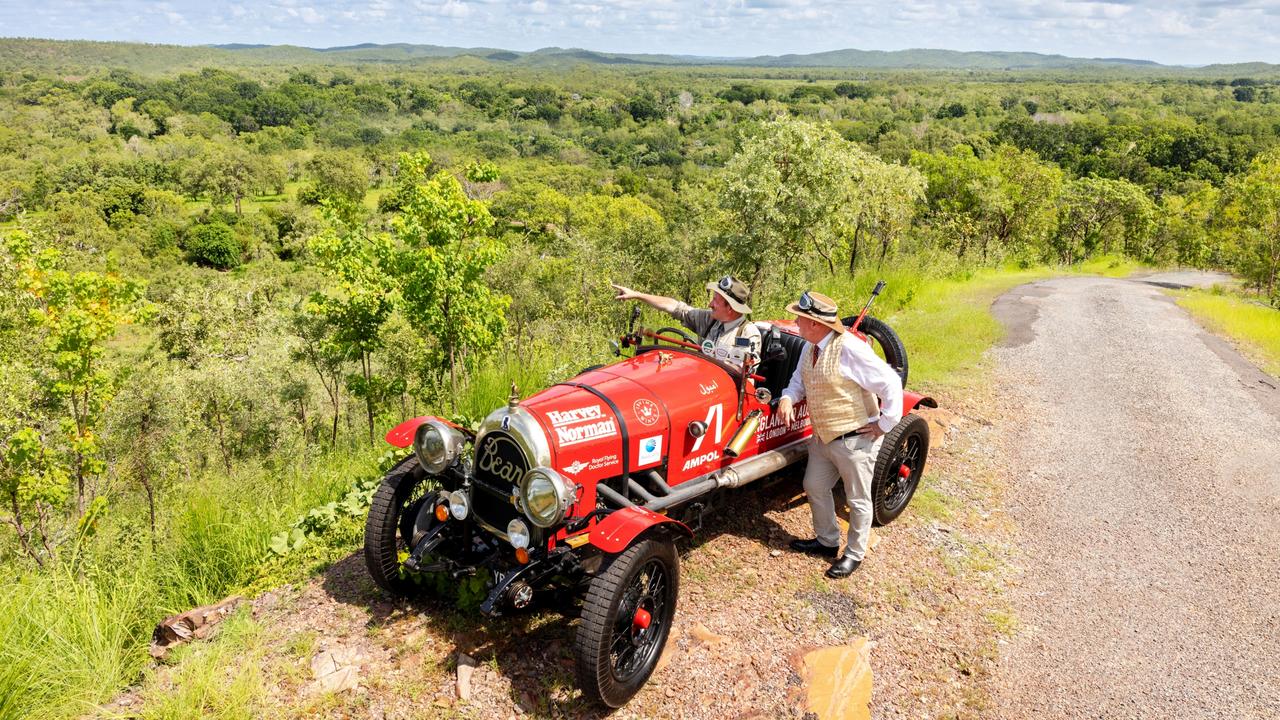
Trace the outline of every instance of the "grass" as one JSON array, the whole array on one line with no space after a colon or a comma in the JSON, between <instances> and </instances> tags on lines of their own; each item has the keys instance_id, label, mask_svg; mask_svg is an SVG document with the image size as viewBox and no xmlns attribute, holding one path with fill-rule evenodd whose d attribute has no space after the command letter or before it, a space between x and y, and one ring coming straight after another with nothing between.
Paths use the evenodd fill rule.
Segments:
<instances>
[{"instance_id":1,"label":"grass","mask_svg":"<svg viewBox=\"0 0 1280 720\"><path fill-rule=\"evenodd\" d=\"M146 649L152 628L163 617L220 599L241 589L262 573L269 538L306 511L346 491L353 479L374 465L368 451L334 453L309 467L297 466L283 472L260 468L243 470L232 476L199 477L186 491L167 496L165 506L178 509L166 517L167 531L155 550L125 517L101 531L104 541L78 572L67 564L48 572L15 577L0 597L0 718L67 717L80 716L138 679L149 660Z\"/></svg>"},{"instance_id":2,"label":"grass","mask_svg":"<svg viewBox=\"0 0 1280 720\"><path fill-rule=\"evenodd\" d=\"M138 716L142 720L183 720L194 717L222 720L247 720L263 716L266 709L263 705L267 694L262 665L266 650L261 640L261 629L243 609L219 627L219 642L191 644L180 649L170 671L154 673L140 691L148 699Z\"/></svg>"},{"instance_id":3,"label":"grass","mask_svg":"<svg viewBox=\"0 0 1280 720\"><path fill-rule=\"evenodd\" d=\"M1187 310L1210 329L1233 340L1244 355L1273 377L1280 378L1280 310L1217 289L1208 291L1198 290L1179 291L1176 295L1178 304Z\"/></svg>"}]
</instances>

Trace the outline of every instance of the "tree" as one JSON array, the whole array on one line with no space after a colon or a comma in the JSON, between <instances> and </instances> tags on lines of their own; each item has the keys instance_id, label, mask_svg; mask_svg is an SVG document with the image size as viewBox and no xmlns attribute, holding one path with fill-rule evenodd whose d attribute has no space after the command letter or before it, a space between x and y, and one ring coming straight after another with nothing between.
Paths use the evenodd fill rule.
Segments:
<instances>
[{"instance_id":1,"label":"tree","mask_svg":"<svg viewBox=\"0 0 1280 720\"><path fill-rule=\"evenodd\" d=\"M741 150L730 159L723 174L719 201L735 231L725 244L735 266L749 270L752 288L757 287L766 267L784 263L804 253L807 244L819 249L826 246L841 223L841 213L850 204L857 162L868 154L837 135L829 126L785 117L762 124L759 131L744 140Z\"/></svg>"},{"instance_id":2,"label":"tree","mask_svg":"<svg viewBox=\"0 0 1280 720\"><path fill-rule=\"evenodd\" d=\"M32 302L31 318L42 343L42 383L45 391L63 410L59 423L65 453L61 459L66 475L75 481L77 516L83 516L93 490L89 483L104 469L97 432L105 410L115 393L116 382L103 363L107 343L121 325L147 320L153 312L138 283L110 274L87 272L71 273L63 269L61 253L49 247L38 251L29 235L19 232L9 235L7 246L22 280L22 288ZM19 450L23 463L46 480L52 474L47 456ZM33 427L25 434L18 446L41 433Z\"/></svg>"},{"instance_id":3,"label":"tree","mask_svg":"<svg viewBox=\"0 0 1280 720\"><path fill-rule=\"evenodd\" d=\"M448 370L452 395L457 396L457 366L467 355L482 355L494 347L504 327L503 312L509 300L489 289L484 272L499 256L499 245L487 234L494 223L484 203L469 198L456 178L444 171L427 178L430 159L425 153L401 154L397 193L403 200L401 211L393 220L394 235L406 246L397 259L397 272L408 316L438 342L433 364L437 371Z\"/></svg>"},{"instance_id":4,"label":"tree","mask_svg":"<svg viewBox=\"0 0 1280 720\"><path fill-rule=\"evenodd\" d=\"M374 375L373 355L382 345L382 327L396 306L396 288L394 276L394 256L390 237L384 233L369 234L363 227L353 227L342 222L330 210L326 229L313 239L310 246L321 267L331 273L339 281L335 294L313 293L307 305L308 311L326 318L333 331L331 339L339 354L360 361L360 374L348 379L348 389L365 401L370 443L374 442L374 424L375 404L385 393L384 383Z\"/></svg>"},{"instance_id":5,"label":"tree","mask_svg":"<svg viewBox=\"0 0 1280 720\"><path fill-rule=\"evenodd\" d=\"M1219 221L1228 231L1234 241L1232 262L1241 274L1262 291L1273 305L1280 305L1280 192L1280 150L1273 150L1255 158L1244 175L1232 178L1224 191L1223 204L1219 214Z\"/></svg>"},{"instance_id":6,"label":"tree","mask_svg":"<svg viewBox=\"0 0 1280 720\"><path fill-rule=\"evenodd\" d=\"M1114 252L1117 236L1121 242L1119 249L1128 257L1143 258L1147 257L1155 219L1155 206L1142 189L1128 181L1086 177L1072 181L1066 185L1059 210L1059 226L1051 244L1061 262L1072 263L1090 256L1099 251L1105 254Z\"/></svg>"}]
</instances>

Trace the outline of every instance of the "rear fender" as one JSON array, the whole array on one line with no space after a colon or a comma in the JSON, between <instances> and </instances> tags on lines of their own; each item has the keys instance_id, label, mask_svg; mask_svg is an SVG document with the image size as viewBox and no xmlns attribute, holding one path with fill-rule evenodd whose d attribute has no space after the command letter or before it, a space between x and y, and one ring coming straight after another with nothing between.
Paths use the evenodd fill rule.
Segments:
<instances>
[{"instance_id":1,"label":"rear fender","mask_svg":"<svg viewBox=\"0 0 1280 720\"><path fill-rule=\"evenodd\" d=\"M902 413L904 416L912 411L918 406L933 408L939 407L937 403L933 398L904 390L903 395L903 409Z\"/></svg>"},{"instance_id":2,"label":"rear fender","mask_svg":"<svg viewBox=\"0 0 1280 720\"><path fill-rule=\"evenodd\" d=\"M462 432L469 437L473 436L473 432L437 416L422 416L402 422L386 433L385 440L393 446L404 449L412 445L415 432L418 427L425 422L435 420L454 428Z\"/></svg>"},{"instance_id":3,"label":"rear fender","mask_svg":"<svg viewBox=\"0 0 1280 720\"><path fill-rule=\"evenodd\" d=\"M622 552L637 538L654 528L660 527L665 530L677 532L689 538L693 537L693 532L685 524L639 506L634 506L621 509L611 513L595 525L589 535L590 544L606 553L614 554Z\"/></svg>"}]
</instances>

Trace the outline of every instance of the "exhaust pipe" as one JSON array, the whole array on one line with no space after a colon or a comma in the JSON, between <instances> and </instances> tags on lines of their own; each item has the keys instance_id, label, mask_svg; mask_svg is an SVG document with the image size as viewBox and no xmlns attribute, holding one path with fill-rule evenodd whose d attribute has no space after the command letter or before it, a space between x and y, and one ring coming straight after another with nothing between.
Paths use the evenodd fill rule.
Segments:
<instances>
[{"instance_id":1,"label":"exhaust pipe","mask_svg":"<svg viewBox=\"0 0 1280 720\"><path fill-rule=\"evenodd\" d=\"M644 504L647 509L657 512L693 499L711 490L719 488L734 488L741 487L786 467L807 456L804 446L808 438L795 440L777 449L766 452L728 468L701 476L674 487L670 494Z\"/></svg>"},{"instance_id":2,"label":"exhaust pipe","mask_svg":"<svg viewBox=\"0 0 1280 720\"><path fill-rule=\"evenodd\" d=\"M770 474L774 473L807 456L805 445L809 440L806 438L793 441L779 448L764 453L723 470L718 479L718 486L733 488L741 487Z\"/></svg>"}]
</instances>

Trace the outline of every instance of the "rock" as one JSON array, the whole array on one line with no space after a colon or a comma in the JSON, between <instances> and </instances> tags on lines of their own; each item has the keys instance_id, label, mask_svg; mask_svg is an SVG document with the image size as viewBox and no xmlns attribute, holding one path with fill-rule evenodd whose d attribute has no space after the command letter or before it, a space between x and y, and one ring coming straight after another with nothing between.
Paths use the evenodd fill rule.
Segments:
<instances>
[{"instance_id":1,"label":"rock","mask_svg":"<svg viewBox=\"0 0 1280 720\"><path fill-rule=\"evenodd\" d=\"M868 657L872 644L865 638L857 638L847 646L823 648L809 652L803 659L803 673L807 688L806 708L821 720L869 720L871 716L869 706L872 690L872 675Z\"/></svg>"},{"instance_id":2,"label":"rock","mask_svg":"<svg viewBox=\"0 0 1280 720\"><path fill-rule=\"evenodd\" d=\"M458 698L465 701L469 700L471 695L471 679L476 667L475 660L464 653L459 653L457 664L456 687Z\"/></svg>"},{"instance_id":3,"label":"rock","mask_svg":"<svg viewBox=\"0 0 1280 720\"><path fill-rule=\"evenodd\" d=\"M674 656L678 653L678 649L676 643L669 637L666 645L655 666L653 673L655 675L669 665Z\"/></svg>"},{"instance_id":4,"label":"rock","mask_svg":"<svg viewBox=\"0 0 1280 720\"><path fill-rule=\"evenodd\" d=\"M698 622L692 629L690 633L695 639L702 643L710 646L719 645L728 639L724 636L718 635L712 632L702 624Z\"/></svg>"},{"instance_id":5,"label":"rock","mask_svg":"<svg viewBox=\"0 0 1280 720\"><path fill-rule=\"evenodd\" d=\"M357 688L359 676L357 668L353 666L347 666L320 678L314 683L313 692L338 693Z\"/></svg>"},{"instance_id":6,"label":"rock","mask_svg":"<svg viewBox=\"0 0 1280 720\"><path fill-rule=\"evenodd\" d=\"M773 550L769 553L771 557L779 557L783 554L781 550L780 550L774 549L776 550Z\"/></svg>"}]
</instances>

